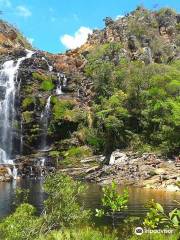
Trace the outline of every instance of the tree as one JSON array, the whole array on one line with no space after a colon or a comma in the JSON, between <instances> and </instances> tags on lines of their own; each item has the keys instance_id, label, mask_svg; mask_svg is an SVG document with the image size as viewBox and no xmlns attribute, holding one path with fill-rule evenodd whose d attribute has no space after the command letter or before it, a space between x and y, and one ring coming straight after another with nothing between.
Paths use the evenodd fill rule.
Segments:
<instances>
[{"instance_id":1,"label":"tree","mask_svg":"<svg viewBox=\"0 0 180 240\"><path fill-rule=\"evenodd\" d=\"M47 232L54 229L58 229L62 227L66 227L78 225L81 221L88 220L89 216L89 212L83 209L78 202L78 196L85 190L83 185L79 182L75 181L70 177L61 173L57 173L57 174L49 176L47 178L44 185L45 192L48 194L48 198L44 203L45 206L43 220L44 218L44 224L42 228L42 232Z\"/></svg>"}]
</instances>

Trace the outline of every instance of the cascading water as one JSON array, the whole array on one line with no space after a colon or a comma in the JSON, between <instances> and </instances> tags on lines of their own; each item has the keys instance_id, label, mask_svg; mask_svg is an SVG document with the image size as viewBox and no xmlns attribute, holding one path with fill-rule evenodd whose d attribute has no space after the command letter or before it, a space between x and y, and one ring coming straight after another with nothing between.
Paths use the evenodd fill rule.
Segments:
<instances>
[{"instance_id":1,"label":"cascading water","mask_svg":"<svg viewBox=\"0 0 180 240\"><path fill-rule=\"evenodd\" d=\"M18 59L16 63L13 60L7 61L3 64L2 68L0 71L0 89L2 93L1 92L0 101L0 164L13 164L12 156L13 144L13 126L16 112L15 111L15 100L16 88L18 84L17 81L18 70L20 65L24 60L29 58L33 55L33 51L26 50L27 54L25 57L22 57ZM16 176L14 176L16 179L17 173L15 168L14 166L13 171L13 172Z\"/></svg>"},{"instance_id":2,"label":"cascading water","mask_svg":"<svg viewBox=\"0 0 180 240\"><path fill-rule=\"evenodd\" d=\"M42 61L43 60L47 63L50 73L53 69L53 66L51 66L45 57L42 57Z\"/></svg>"},{"instance_id":3,"label":"cascading water","mask_svg":"<svg viewBox=\"0 0 180 240\"><path fill-rule=\"evenodd\" d=\"M46 150L47 148L47 136L48 126L48 122L50 114L51 104L51 96L49 96L47 100L47 101L44 111L41 115L41 120L42 124L43 132L41 139L41 148L42 150Z\"/></svg>"},{"instance_id":4,"label":"cascading water","mask_svg":"<svg viewBox=\"0 0 180 240\"><path fill-rule=\"evenodd\" d=\"M67 85L67 79L65 75L66 74L60 73L58 73L57 77L58 75L58 83L57 87L56 92L57 95L61 95L64 94L62 90L62 87L66 87Z\"/></svg>"}]
</instances>

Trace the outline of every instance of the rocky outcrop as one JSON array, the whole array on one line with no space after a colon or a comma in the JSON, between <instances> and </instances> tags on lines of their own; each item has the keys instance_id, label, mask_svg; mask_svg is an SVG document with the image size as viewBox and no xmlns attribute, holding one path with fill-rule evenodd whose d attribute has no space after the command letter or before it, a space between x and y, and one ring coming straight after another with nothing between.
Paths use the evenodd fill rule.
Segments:
<instances>
[{"instance_id":1,"label":"rocky outcrop","mask_svg":"<svg viewBox=\"0 0 180 240\"><path fill-rule=\"evenodd\" d=\"M96 46L102 44L108 43L119 42L126 53L125 56L128 60L141 60L148 64L154 62L166 62L171 61L175 59L179 59L180 51L180 46L178 41L180 32L179 31L179 15L170 9L162 9L156 12L149 11L143 8L137 8L136 10L119 19L114 21L110 18L105 18L105 28L102 30L95 30L92 35L90 35L87 44L86 42L87 47L92 46Z\"/></svg>"},{"instance_id":2,"label":"rocky outcrop","mask_svg":"<svg viewBox=\"0 0 180 240\"><path fill-rule=\"evenodd\" d=\"M169 160L155 154L149 153L145 153L141 155L139 153L127 152L123 152L119 150L115 150L117 151L113 152L110 158L109 164L103 166L98 170L96 169L92 172L88 173L85 177L86 180L96 182L100 184L107 184L115 180L118 184L132 185L136 186L157 189L164 189L173 191L180 191L179 185L180 177L180 169L179 165L177 165L175 161Z\"/></svg>"}]
</instances>

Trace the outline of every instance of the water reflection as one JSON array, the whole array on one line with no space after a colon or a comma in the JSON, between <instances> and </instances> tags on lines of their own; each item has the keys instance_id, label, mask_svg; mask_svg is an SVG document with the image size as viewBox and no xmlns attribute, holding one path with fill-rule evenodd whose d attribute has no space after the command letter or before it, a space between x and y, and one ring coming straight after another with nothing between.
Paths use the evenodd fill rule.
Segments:
<instances>
[{"instance_id":1,"label":"water reflection","mask_svg":"<svg viewBox=\"0 0 180 240\"><path fill-rule=\"evenodd\" d=\"M0 183L0 218L4 217L11 213L13 209L13 205L15 194L16 188L19 187L25 189L29 189L30 191L29 203L35 206L37 209L38 214L40 214L42 212L43 208L43 203L45 196L44 192L43 191L43 180L25 179L27 180L15 181L14 181L10 183Z\"/></svg>"},{"instance_id":2,"label":"water reflection","mask_svg":"<svg viewBox=\"0 0 180 240\"><path fill-rule=\"evenodd\" d=\"M175 200L180 201L180 193L174 193L148 189L144 189L129 187L129 200L128 209L124 213L119 216L119 218L127 216L142 216L145 214L146 210L144 206L146 202L152 199L160 203L164 206L165 210L169 211L177 207L177 203L173 201ZM25 179L27 180L15 181L11 183L0 183L0 218L8 215L12 210L12 205L15 194L16 187L26 188L30 190L30 197L29 202L34 205L37 209L39 214L43 211L43 200L45 199L45 195L43 191L43 180ZM84 203L86 208L94 209L99 207L101 203L102 190L101 186L94 184L89 184L86 193L81 196L80 201ZM121 193L125 187L119 186L119 192Z\"/></svg>"}]
</instances>

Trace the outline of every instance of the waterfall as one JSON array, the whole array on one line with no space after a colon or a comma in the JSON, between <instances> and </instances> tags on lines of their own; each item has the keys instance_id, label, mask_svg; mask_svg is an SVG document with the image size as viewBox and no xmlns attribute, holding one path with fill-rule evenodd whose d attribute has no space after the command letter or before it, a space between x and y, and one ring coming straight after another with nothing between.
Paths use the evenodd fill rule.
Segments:
<instances>
[{"instance_id":1,"label":"waterfall","mask_svg":"<svg viewBox=\"0 0 180 240\"><path fill-rule=\"evenodd\" d=\"M48 126L48 122L50 114L51 106L51 96L49 96L47 100L47 101L44 111L41 115L41 119L43 130L43 132L41 140L41 148L42 150L46 150L47 146L47 136Z\"/></svg>"},{"instance_id":2,"label":"waterfall","mask_svg":"<svg viewBox=\"0 0 180 240\"><path fill-rule=\"evenodd\" d=\"M2 69L0 71L0 88L1 92L0 101L0 164L13 164L12 156L13 144L13 126L16 112L15 111L15 97L17 85L17 80L18 70L20 66L20 65L24 60L29 58L33 55L33 51L26 50L27 53L25 57L18 58L17 62L16 62L12 60L7 61L2 65ZM13 170L15 178L17 173L16 174L15 165L13 169Z\"/></svg>"},{"instance_id":3,"label":"waterfall","mask_svg":"<svg viewBox=\"0 0 180 240\"><path fill-rule=\"evenodd\" d=\"M18 172L16 167L14 166L13 165L13 169L12 173L13 179L15 179L16 181L17 177Z\"/></svg>"},{"instance_id":4,"label":"waterfall","mask_svg":"<svg viewBox=\"0 0 180 240\"><path fill-rule=\"evenodd\" d=\"M49 64L46 58L44 57L42 57L42 61L43 60L47 63L50 73L53 69L53 66L49 65Z\"/></svg>"},{"instance_id":5,"label":"waterfall","mask_svg":"<svg viewBox=\"0 0 180 240\"><path fill-rule=\"evenodd\" d=\"M44 167L45 165L45 160L47 159L43 158L41 160L41 167Z\"/></svg>"},{"instance_id":6,"label":"waterfall","mask_svg":"<svg viewBox=\"0 0 180 240\"><path fill-rule=\"evenodd\" d=\"M60 73L57 74L58 78L58 82L56 92L57 95L62 95L63 94L62 90L62 86Z\"/></svg>"},{"instance_id":7,"label":"waterfall","mask_svg":"<svg viewBox=\"0 0 180 240\"><path fill-rule=\"evenodd\" d=\"M56 92L57 95L61 95L64 94L62 90L62 87L66 87L67 85L67 79L65 75L66 74L60 73L57 74L58 78L58 83L57 87Z\"/></svg>"},{"instance_id":8,"label":"waterfall","mask_svg":"<svg viewBox=\"0 0 180 240\"><path fill-rule=\"evenodd\" d=\"M23 152L23 120L21 117L20 130L20 154L24 153Z\"/></svg>"}]
</instances>

